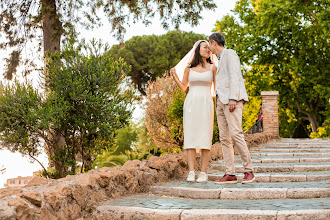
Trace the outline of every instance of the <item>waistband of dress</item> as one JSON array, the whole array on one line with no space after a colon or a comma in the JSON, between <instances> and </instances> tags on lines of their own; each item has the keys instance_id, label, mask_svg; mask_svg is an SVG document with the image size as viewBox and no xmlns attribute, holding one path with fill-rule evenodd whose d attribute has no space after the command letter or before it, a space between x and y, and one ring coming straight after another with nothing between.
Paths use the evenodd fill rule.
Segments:
<instances>
[{"instance_id":1,"label":"waistband of dress","mask_svg":"<svg viewBox=\"0 0 330 220\"><path fill-rule=\"evenodd\" d=\"M189 86L206 86L210 87L212 84L212 82L206 81L191 81L193 82L189 82Z\"/></svg>"}]
</instances>

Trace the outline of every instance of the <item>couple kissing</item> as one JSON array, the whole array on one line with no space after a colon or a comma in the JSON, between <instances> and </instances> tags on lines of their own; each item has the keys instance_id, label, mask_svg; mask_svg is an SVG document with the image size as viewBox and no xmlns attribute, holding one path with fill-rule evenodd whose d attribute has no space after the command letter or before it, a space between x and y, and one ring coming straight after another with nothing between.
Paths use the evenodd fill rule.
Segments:
<instances>
[{"instance_id":1,"label":"couple kissing","mask_svg":"<svg viewBox=\"0 0 330 220\"><path fill-rule=\"evenodd\" d=\"M188 182L208 182L207 169L210 157L210 151L212 143L214 116L214 105L212 96L216 96L215 102L216 114L219 130L219 138L221 142L224 161L226 168L225 176L214 182L220 184L233 183L237 183L237 178L235 174L234 151L234 144L237 148L244 167L244 177L242 183L249 183L254 181L253 167L250 155L244 136L242 129L242 113L244 103L248 102L248 97L245 86L243 77L241 72L240 59L234 50L225 48L225 37L220 33L213 33L208 37L208 41L204 40L197 41L188 53L175 67L170 70L171 75L179 88L184 92L189 84L189 92L184 100L183 114L184 148L187 153L189 171L187 179ZM201 171L196 181L195 176L196 149L201 149Z\"/></svg>"}]
</instances>

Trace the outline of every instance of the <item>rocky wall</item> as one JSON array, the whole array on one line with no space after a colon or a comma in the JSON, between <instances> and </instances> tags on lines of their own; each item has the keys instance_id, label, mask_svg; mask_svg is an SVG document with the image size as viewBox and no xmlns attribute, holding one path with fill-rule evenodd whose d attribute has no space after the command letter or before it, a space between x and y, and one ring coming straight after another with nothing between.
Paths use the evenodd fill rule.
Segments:
<instances>
[{"instance_id":1,"label":"rocky wall","mask_svg":"<svg viewBox=\"0 0 330 220\"><path fill-rule=\"evenodd\" d=\"M126 162L122 167L106 168L95 169L83 174L79 174L56 180L49 180L39 177L35 177L27 186L19 188L8 188L0 190L0 220L5 220L18 219L22 220L29 219L45 219L49 220L62 219L64 220L93 219L92 214L95 208L99 203L119 197L137 193L147 192L150 186L158 182L164 182L173 179L180 179L184 178L188 170L186 157L184 152L181 153L165 155L158 157L153 156L146 160L142 161L136 160ZM246 140L249 147L264 143L271 140L271 136L263 134L246 135ZM222 155L221 144L217 143L212 146L212 160L221 159Z\"/></svg>"}]
</instances>

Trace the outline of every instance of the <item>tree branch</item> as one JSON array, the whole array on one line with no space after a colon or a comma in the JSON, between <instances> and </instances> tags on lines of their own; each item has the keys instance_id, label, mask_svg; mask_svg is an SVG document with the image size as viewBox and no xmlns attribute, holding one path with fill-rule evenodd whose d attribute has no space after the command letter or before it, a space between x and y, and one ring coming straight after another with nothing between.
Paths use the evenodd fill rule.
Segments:
<instances>
[{"instance_id":1,"label":"tree branch","mask_svg":"<svg viewBox=\"0 0 330 220\"><path fill-rule=\"evenodd\" d=\"M30 157L39 163L46 173L48 178L50 178L50 177L47 171L40 161L38 160L33 156L32 156L30 152L28 153Z\"/></svg>"}]
</instances>

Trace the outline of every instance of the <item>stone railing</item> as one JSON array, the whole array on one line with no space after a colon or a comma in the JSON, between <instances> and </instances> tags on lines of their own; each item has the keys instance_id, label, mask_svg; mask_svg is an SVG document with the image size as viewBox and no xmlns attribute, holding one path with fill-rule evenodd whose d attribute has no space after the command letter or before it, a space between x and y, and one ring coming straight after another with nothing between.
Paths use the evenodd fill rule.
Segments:
<instances>
[{"instance_id":1,"label":"stone railing","mask_svg":"<svg viewBox=\"0 0 330 220\"><path fill-rule=\"evenodd\" d=\"M269 133L275 137L279 138L279 128L278 107L278 100L279 92L277 91L262 91L261 93L262 99L263 113L262 111L263 117L263 132Z\"/></svg>"}]
</instances>

